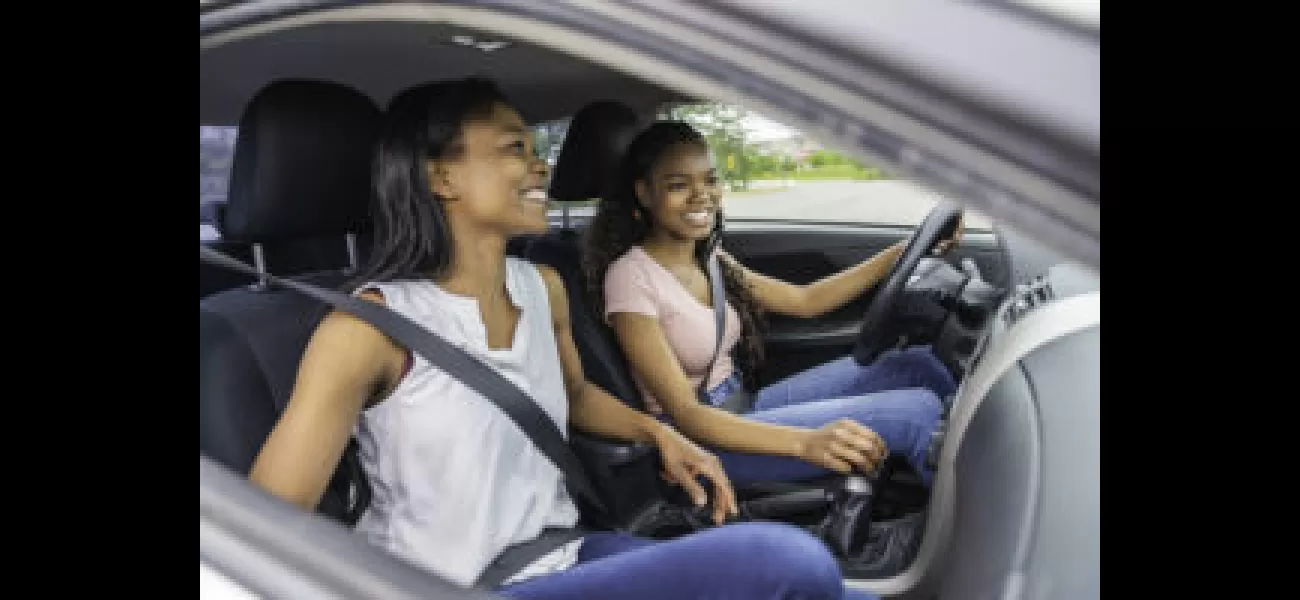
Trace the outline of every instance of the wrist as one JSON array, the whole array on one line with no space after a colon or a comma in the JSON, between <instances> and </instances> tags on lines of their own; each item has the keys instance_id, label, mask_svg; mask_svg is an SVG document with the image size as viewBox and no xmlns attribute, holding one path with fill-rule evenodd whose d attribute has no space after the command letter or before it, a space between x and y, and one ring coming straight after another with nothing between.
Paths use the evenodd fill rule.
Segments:
<instances>
[{"instance_id":1,"label":"wrist","mask_svg":"<svg viewBox=\"0 0 1300 600\"><path fill-rule=\"evenodd\" d=\"M639 441L652 444L656 446L662 446L666 440L677 433L669 425L650 416L646 415L639 423L640 439Z\"/></svg>"},{"instance_id":2,"label":"wrist","mask_svg":"<svg viewBox=\"0 0 1300 600\"><path fill-rule=\"evenodd\" d=\"M787 457L803 459L806 455L807 449L813 430L792 429L789 433L787 442L783 445L786 450L785 454Z\"/></svg>"}]
</instances>

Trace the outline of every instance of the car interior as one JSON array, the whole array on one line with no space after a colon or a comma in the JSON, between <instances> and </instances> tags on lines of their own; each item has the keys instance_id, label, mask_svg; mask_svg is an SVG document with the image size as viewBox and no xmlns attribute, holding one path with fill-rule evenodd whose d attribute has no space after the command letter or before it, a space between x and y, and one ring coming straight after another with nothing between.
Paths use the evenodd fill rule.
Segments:
<instances>
[{"instance_id":1,"label":"car interior","mask_svg":"<svg viewBox=\"0 0 1300 600\"><path fill-rule=\"evenodd\" d=\"M1055 428L1076 418L1088 394L1095 394L1100 322L1072 320L1053 328L1041 307L1098 295L1100 277L1071 265L1058 252L996 225L966 230L960 245L944 259L922 258L919 249L896 289L878 289L819 319L769 318L761 386L864 347L864 313L886 304L890 326L875 328L874 351L899 341L934 343L962 385L956 397L945 399L946 429L932 443L933 460L957 465L927 492L903 460L893 460L869 481L869 502L861 504L861 476L837 476L796 484L759 484L737 490L754 518L782 520L818 530L836 548L847 580L896 580L942 556L941 548L977 538L985 552L1011 560L1023 528L994 529L993 525L1024 519L1028 505L1002 502L998 484L1040 489L1041 464L1063 446L1044 448L1009 428ZM369 253L370 152L385 103L399 91L426 82L480 74L498 82L530 123L569 117L590 102L616 99L650 120L663 105L700 99L543 47L444 24L324 22L233 42L201 53L201 125L238 126L227 199L215 216L220 239L200 243L266 272L338 290ZM313 299L201 261L200 270L200 455L244 475L290 395L302 350L328 307ZM723 247L754 270L795 283L808 283L854 264L901 240L936 236L955 213L941 205L918 227L809 221L729 220ZM557 269L567 285L575 340L588 378L634 408L645 408L612 332L589 307L578 246L586 220L565 217L551 232L511 240L509 254ZM637 528L648 535L670 538L704 526L681 498L680 506L646 506L654 476L651 449L573 432L571 444L604 494L618 526ZM365 509L369 491L350 447L317 512L350 527ZM917 538L902 558L889 556L887 526L915 514L927 523ZM989 563L947 562L944 586L954 589L989 576ZM551 188L555 203L586 202L601 192L588 186ZM1081 527L1065 522L1070 499L1053 496L1040 519L1058 519L1058 531ZM983 449L958 455L953 431L965 446ZM1016 366L987 375L999 360ZM960 485L967 494L957 503L951 491ZM1047 389L1058 397L1040 401Z\"/></svg>"}]
</instances>

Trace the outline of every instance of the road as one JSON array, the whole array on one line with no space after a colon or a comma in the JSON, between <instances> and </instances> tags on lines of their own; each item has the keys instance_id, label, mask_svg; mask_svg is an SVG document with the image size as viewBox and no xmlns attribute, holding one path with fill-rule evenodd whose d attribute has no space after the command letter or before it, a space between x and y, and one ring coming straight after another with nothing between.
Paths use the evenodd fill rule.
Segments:
<instances>
[{"instance_id":1,"label":"road","mask_svg":"<svg viewBox=\"0 0 1300 600\"><path fill-rule=\"evenodd\" d=\"M938 198L937 194L909 182L898 180L875 181L795 181L791 187L784 189L766 189L726 194L724 210L728 217L742 219L808 220L916 226L934 206ZM967 212L966 228L988 229L991 222L984 216ZM763 185L781 185L778 181Z\"/></svg>"}]
</instances>

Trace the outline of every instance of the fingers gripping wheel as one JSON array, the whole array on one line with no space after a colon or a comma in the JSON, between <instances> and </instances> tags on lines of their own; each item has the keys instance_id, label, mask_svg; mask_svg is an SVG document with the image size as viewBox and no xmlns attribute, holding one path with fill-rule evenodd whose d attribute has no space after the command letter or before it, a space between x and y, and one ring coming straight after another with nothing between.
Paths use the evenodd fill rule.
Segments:
<instances>
[{"instance_id":1,"label":"fingers gripping wheel","mask_svg":"<svg viewBox=\"0 0 1300 600\"><path fill-rule=\"evenodd\" d=\"M941 242L955 235L962 216L960 208L951 202L940 202L926 217L919 226L889 273L878 288L878 292L865 312L854 354L855 360L860 364L870 364L884 351L893 346L894 340L883 334L901 294L923 257L931 254Z\"/></svg>"}]
</instances>

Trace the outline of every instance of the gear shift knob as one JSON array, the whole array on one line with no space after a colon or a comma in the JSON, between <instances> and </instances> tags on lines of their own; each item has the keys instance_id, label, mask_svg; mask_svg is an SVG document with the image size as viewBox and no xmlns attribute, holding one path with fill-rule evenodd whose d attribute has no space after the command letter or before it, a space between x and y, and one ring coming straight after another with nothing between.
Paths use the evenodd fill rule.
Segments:
<instances>
[{"instance_id":1,"label":"gear shift knob","mask_svg":"<svg viewBox=\"0 0 1300 600\"><path fill-rule=\"evenodd\" d=\"M870 531L871 513L875 489L874 478L858 475L854 475L845 478L842 485L836 492L834 502L824 530L826 541L840 556L847 557L855 550L861 548L867 540Z\"/></svg>"}]
</instances>

